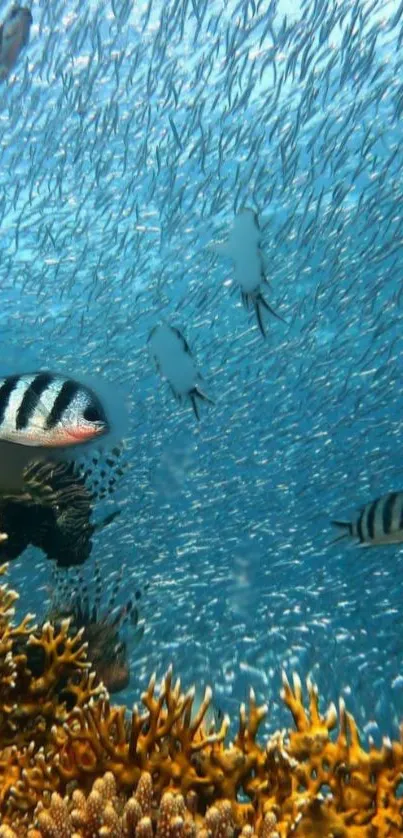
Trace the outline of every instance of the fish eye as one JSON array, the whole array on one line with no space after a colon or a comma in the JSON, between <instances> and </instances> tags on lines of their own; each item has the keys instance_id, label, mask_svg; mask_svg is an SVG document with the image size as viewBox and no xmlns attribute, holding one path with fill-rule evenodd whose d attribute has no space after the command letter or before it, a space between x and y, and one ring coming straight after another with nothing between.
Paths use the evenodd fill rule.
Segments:
<instances>
[{"instance_id":1,"label":"fish eye","mask_svg":"<svg viewBox=\"0 0 403 838\"><path fill-rule=\"evenodd\" d=\"M19 8L17 7L15 7L11 9L10 14L10 19L14 19L19 13Z\"/></svg>"},{"instance_id":2,"label":"fish eye","mask_svg":"<svg viewBox=\"0 0 403 838\"><path fill-rule=\"evenodd\" d=\"M85 421L92 422L97 422L104 421L104 417L101 414L100 410L96 406L92 405L88 405L85 409L83 413L83 417Z\"/></svg>"}]
</instances>

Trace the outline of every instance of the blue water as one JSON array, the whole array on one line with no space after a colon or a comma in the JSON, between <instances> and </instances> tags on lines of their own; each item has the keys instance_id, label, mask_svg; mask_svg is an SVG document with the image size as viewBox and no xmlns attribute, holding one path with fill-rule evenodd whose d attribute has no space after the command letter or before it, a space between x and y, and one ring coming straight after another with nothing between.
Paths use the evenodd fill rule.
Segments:
<instances>
[{"instance_id":1,"label":"blue water","mask_svg":"<svg viewBox=\"0 0 403 838\"><path fill-rule=\"evenodd\" d=\"M133 703L155 669L160 677L171 661L186 687L194 681L212 684L218 705L234 715L252 685L260 700L270 702L270 726L289 723L279 697L281 668L314 678L326 702L343 695L364 733L395 733L403 712L402 631L403 554L400 547L359 549L345 542L332 546L331 518L351 519L361 505L388 491L403 489L401 453L402 419L402 153L400 110L403 19L397 2L313 0L301 3L166 1L147 3L40 1L34 5L30 43L8 81L0 89L0 351L4 372L49 368L71 375L100 377L128 403L129 419L125 434L130 466L113 502L123 507L119 521L96 536L93 554L109 573L125 564L125 594L150 581L143 607L148 629L140 646L133 651L132 683L121 699ZM217 257L207 245L228 235L236 212L246 204L258 213L270 287L264 293L287 324L265 315L267 339L259 333L254 315L242 306L231 263ZM151 328L164 319L184 333L215 406L202 405L198 424L188 403L179 404L157 372L146 346ZM50 569L45 558L30 548L10 569L11 582L20 586L22 608L42 613Z\"/></svg>"}]
</instances>

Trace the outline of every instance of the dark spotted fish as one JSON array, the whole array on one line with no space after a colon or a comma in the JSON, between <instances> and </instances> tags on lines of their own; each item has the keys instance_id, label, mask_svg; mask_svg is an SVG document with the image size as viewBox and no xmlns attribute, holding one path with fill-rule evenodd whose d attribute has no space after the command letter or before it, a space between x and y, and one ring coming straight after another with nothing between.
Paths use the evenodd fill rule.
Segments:
<instances>
[{"instance_id":1,"label":"dark spotted fish","mask_svg":"<svg viewBox=\"0 0 403 838\"><path fill-rule=\"evenodd\" d=\"M107 433L110 429L104 408L95 393L86 386L63 376L44 371L28 374L9 376L0 380L0 440L25 446L52 448L61 448L82 444Z\"/></svg>"},{"instance_id":2,"label":"dark spotted fish","mask_svg":"<svg viewBox=\"0 0 403 838\"><path fill-rule=\"evenodd\" d=\"M90 457L86 457L75 461L75 467L78 473L84 480L91 493L93 500L102 500L114 494L120 480L123 476L128 466L128 461L123 459L123 449L120 445L116 445L110 451L100 452L96 452Z\"/></svg>"},{"instance_id":3,"label":"dark spotted fish","mask_svg":"<svg viewBox=\"0 0 403 838\"><path fill-rule=\"evenodd\" d=\"M16 558L30 545L40 548L48 558L54 560L61 568L84 563L90 555L92 547L92 536L98 530L112 523L121 511L116 508L100 521L93 521L93 513L96 500L110 495L115 488L118 477L116 471L123 475L123 468L116 469L117 455L110 458L111 472L106 468L101 470L105 475L105 481L96 479L97 467L93 464L93 483L88 472L84 472L81 464L61 462L32 462L23 472L23 489L17 492L0 494L0 533L8 537L0 539L0 561L6 561ZM114 468L116 477L111 477ZM98 461L102 463L101 455Z\"/></svg>"},{"instance_id":4,"label":"dark spotted fish","mask_svg":"<svg viewBox=\"0 0 403 838\"><path fill-rule=\"evenodd\" d=\"M372 546L403 543L403 492L393 492L385 495L364 506L355 522L346 522L334 520L331 524L346 531L336 539L332 543L347 537L356 538L362 546Z\"/></svg>"},{"instance_id":5,"label":"dark spotted fish","mask_svg":"<svg viewBox=\"0 0 403 838\"><path fill-rule=\"evenodd\" d=\"M167 379L175 397L181 400L186 398L190 400L196 418L200 420L198 401L204 401L214 405L214 402L200 388L200 375L196 368L189 345L184 337L178 329L164 323L153 328L148 339L149 348L161 375Z\"/></svg>"},{"instance_id":6,"label":"dark spotted fish","mask_svg":"<svg viewBox=\"0 0 403 838\"><path fill-rule=\"evenodd\" d=\"M49 609L45 618L57 624L63 619L71 618L70 630L73 635L80 629L84 629L83 640L88 643L87 655L100 679L111 693L124 689L128 685L130 677L130 660L132 651L141 641L145 628L145 621L140 617L139 604L143 591L138 588L134 591L132 596L122 602L122 593L127 584L127 572L125 566L121 567L120 571L105 580L105 573L100 564L96 561L85 575L78 571L67 577L64 573L56 572L53 579Z\"/></svg>"},{"instance_id":7,"label":"dark spotted fish","mask_svg":"<svg viewBox=\"0 0 403 838\"><path fill-rule=\"evenodd\" d=\"M29 9L24 7L14 6L10 11L3 22L0 26L0 81L4 80L15 65L23 48L28 44L31 24L33 20L32 15Z\"/></svg>"}]
</instances>

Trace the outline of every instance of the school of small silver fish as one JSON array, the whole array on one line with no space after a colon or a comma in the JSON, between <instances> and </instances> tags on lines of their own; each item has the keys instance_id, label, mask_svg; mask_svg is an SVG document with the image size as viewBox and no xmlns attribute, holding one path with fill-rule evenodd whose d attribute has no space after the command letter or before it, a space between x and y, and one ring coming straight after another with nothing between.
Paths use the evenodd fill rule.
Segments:
<instances>
[{"instance_id":1,"label":"school of small silver fish","mask_svg":"<svg viewBox=\"0 0 403 838\"><path fill-rule=\"evenodd\" d=\"M137 675L142 684L154 667L161 675L173 657L185 680L213 683L222 712L235 709L249 684L271 707L270 725L282 720L278 689L280 668L312 675L330 698L342 693L366 735L394 730L403 713L402 612L402 521L396 518L403 481L400 454L402 395L403 148L400 139L403 104L403 3L398 0L253 0L148 0L144 5L121 0L39 2L33 6L29 38L21 39L0 88L0 224L1 238L0 377L52 372L76 382L98 375L128 393L129 421L124 437L127 471L114 496L121 512L117 523L96 533L96 554L112 569L127 565L127 584L149 581L159 603L142 641ZM33 550L30 561L13 562L13 578L46 584L47 562ZM347 538L332 546L332 520L343 524L342 533L372 549L350 549Z\"/></svg>"}]
</instances>

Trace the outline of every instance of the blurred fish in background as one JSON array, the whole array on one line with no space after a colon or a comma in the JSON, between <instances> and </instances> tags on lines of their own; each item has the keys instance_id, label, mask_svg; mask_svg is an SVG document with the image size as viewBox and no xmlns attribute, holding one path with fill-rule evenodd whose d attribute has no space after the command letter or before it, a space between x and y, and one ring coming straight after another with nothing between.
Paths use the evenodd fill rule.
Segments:
<instances>
[{"instance_id":1,"label":"blurred fish in background","mask_svg":"<svg viewBox=\"0 0 403 838\"><path fill-rule=\"evenodd\" d=\"M264 309L280 320L287 322L268 303L262 292L262 286L267 283L264 266L264 256L260 248L261 236L257 215L252 209L242 209L235 217L233 227L227 240L223 242L214 242L210 244L210 249L223 256L230 258L234 264L234 278L240 289L242 302L247 310L253 305L261 334L265 337L266 332L262 314Z\"/></svg>"},{"instance_id":2,"label":"blurred fish in background","mask_svg":"<svg viewBox=\"0 0 403 838\"><path fill-rule=\"evenodd\" d=\"M31 12L27 7L13 6L0 26L0 81L4 81L14 67L23 48L28 44L29 40L30 28L33 21Z\"/></svg>"},{"instance_id":3,"label":"blurred fish in background","mask_svg":"<svg viewBox=\"0 0 403 838\"><path fill-rule=\"evenodd\" d=\"M186 340L178 329L164 323L153 328L148 339L150 351L156 362L158 370L163 377L167 379L174 396L180 400L189 399L191 403L196 419L200 420L198 401L202 401L214 404L213 400L202 391L199 382L201 376L195 365L190 348Z\"/></svg>"}]
</instances>

